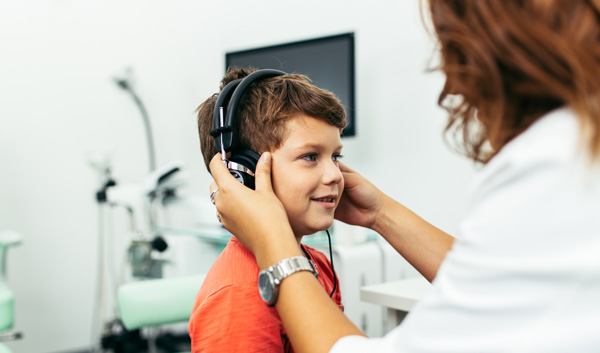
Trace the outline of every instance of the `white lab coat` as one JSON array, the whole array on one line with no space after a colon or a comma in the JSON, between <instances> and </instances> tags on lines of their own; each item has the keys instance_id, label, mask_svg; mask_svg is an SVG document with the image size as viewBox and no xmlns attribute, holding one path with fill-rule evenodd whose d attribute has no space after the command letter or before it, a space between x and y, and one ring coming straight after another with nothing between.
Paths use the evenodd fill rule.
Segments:
<instances>
[{"instance_id":1,"label":"white lab coat","mask_svg":"<svg viewBox=\"0 0 600 353\"><path fill-rule=\"evenodd\" d=\"M507 352L600 352L600 163L591 164L585 153L587 146L582 143L577 119L569 108L561 108L548 114L508 144L479 173L470 196L470 206L453 247L440 268L430 293L418 304L401 325L382 338L368 339L353 335L340 339L332 349L334 353L363 352L460 353Z\"/></svg>"}]
</instances>

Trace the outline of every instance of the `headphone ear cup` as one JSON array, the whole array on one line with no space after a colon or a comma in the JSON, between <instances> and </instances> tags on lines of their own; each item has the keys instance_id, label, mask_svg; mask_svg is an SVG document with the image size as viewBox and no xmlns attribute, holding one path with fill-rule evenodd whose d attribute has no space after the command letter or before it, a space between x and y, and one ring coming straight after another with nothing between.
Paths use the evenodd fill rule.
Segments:
<instances>
[{"instance_id":1,"label":"headphone ear cup","mask_svg":"<svg viewBox=\"0 0 600 353\"><path fill-rule=\"evenodd\" d=\"M230 161L235 162L249 169L255 174L257 164L259 159L260 159L260 155L254 151L247 149L243 149L237 151L228 158ZM254 189L255 187L254 177L252 175L241 172L235 171L231 173L241 182L249 188Z\"/></svg>"}]
</instances>

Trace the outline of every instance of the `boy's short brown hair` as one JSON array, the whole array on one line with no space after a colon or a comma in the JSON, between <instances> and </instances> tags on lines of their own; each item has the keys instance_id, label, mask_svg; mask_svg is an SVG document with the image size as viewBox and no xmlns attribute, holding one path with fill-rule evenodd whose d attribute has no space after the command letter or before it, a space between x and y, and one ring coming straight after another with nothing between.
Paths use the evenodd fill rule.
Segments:
<instances>
[{"instance_id":1,"label":"boy's short brown hair","mask_svg":"<svg viewBox=\"0 0 600 353\"><path fill-rule=\"evenodd\" d=\"M332 93L314 86L306 76L297 74L289 74L281 76L273 77L260 80L251 84L244 93L238 106L235 116L235 128L237 132L238 148L250 149L260 154L266 151L271 151L279 148L287 134L286 126L289 121L300 115L306 115L326 122L340 129L340 133L346 125L344 108L340 102ZM197 108L197 117L199 138L202 152L207 169L211 160L217 152L214 139L209 133L213 128L213 111L218 96L216 92ZM247 76L257 69L251 68L230 68L221 82L220 92L230 82Z\"/></svg>"}]
</instances>

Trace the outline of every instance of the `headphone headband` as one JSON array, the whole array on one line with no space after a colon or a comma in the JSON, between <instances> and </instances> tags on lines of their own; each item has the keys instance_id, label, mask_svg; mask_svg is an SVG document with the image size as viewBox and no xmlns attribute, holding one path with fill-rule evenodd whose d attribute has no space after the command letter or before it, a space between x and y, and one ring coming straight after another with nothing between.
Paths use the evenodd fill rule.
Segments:
<instances>
[{"instance_id":1,"label":"headphone headband","mask_svg":"<svg viewBox=\"0 0 600 353\"><path fill-rule=\"evenodd\" d=\"M214 137L217 150L220 150L221 140L225 151L229 152L235 149L236 145L235 116L239 103L244 92L252 83L258 80L271 77L286 75L286 73L282 71L270 69L256 70L242 79L235 80L226 85L218 96L213 113L213 129L209 134ZM225 111L224 103L231 94L231 97L223 120L223 124L221 127L220 110L222 107Z\"/></svg>"},{"instance_id":2,"label":"headphone headband","mask_svg":"<svg viewBox=\"0 0 600 353\"><path fill-rule=\"evenodd\" d=\"M209 133L215 139L215 143L219 152L221 144L221 139L223 139L224 146L227 140L227 146L231 146L233 139L233 127L225 125L221 126L220 112L220 108L224 108L224 104L226 100L232 93L234 89L238 86L242 79L238 79L229 83L223 88L216 101L213 113L213 130Z\"/></svg>"}]
</instances>

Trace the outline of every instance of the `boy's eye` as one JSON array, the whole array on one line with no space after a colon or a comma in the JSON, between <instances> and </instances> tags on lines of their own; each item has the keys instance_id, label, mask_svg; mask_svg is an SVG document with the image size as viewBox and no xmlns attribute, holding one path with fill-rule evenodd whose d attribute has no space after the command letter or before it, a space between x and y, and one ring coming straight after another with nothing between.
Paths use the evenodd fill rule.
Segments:
<instances>
[{"instance_id":1,"label":"boy's eye","mask_svg":"<svg viewBox=\"0 0 600 353\"><path fill-rule=\"evenodd\" d=\"M334 162L337 162L344 157L342 156L344 155L338 154L335 155L334 156L333 154L332 159Z\"/></svg>"},{"instance_id":2,"label":"boy's eye","mask_svg":"<svg viewBox=\"0 0 600 353\"><path fill-rule=\"evenodd\" d=\"M310 161L316 161L317 155L316 153L312 153L304 155L301 157L303 160Z\"/></svg>"}]
</instances>

